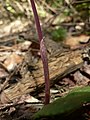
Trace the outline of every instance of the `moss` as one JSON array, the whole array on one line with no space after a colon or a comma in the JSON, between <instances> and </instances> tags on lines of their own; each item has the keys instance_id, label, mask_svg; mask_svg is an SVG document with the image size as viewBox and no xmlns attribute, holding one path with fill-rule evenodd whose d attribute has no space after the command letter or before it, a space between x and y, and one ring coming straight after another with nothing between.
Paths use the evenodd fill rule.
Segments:
<instances>
[{"instance_id":1,"label":"moss","mask_svg":"<svg viewBox=\"0 0 90 120\"><path fill-rule=\"evenodd\" d=\"M67 33L65 29L61 27L57 29L56 29L51 32L52 39L57 42L63 41L66 37L66 33Z\"/></svg>"}]
</instances>

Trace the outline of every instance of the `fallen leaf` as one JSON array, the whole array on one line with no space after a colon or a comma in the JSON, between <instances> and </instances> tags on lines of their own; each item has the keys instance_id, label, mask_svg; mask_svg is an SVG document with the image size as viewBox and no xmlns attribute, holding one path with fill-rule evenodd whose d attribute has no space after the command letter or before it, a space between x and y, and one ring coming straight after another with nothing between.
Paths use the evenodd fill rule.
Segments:
<instances>
[{"instance_id":1,"label":"fallen leaf","mask_svg":"<svg viewBox=\"0 0 90 120\"><path fill-rule=\"evenodd\" d=\"M17 65L18 64L22 62L23 58L23 57L13 52L4 62L4 66L6 67L8 71L13 71L14 69Z\"/></svg>"},{"instance_id":2,"label":"fallen leaf","mask_svg":"<svg viewBox=\"0 0 90 120\"><path fill-rule=\"evenodd\" d=\"M69 45L71 49L77 48L81 46L81 43L85 43L84 44L88 42L90 37L90 36L85 35L75 36L69 36L71 35L67 36L66 41L65 39L64 44L68 45L68 47Z\"/></svg>"}]
</instances>

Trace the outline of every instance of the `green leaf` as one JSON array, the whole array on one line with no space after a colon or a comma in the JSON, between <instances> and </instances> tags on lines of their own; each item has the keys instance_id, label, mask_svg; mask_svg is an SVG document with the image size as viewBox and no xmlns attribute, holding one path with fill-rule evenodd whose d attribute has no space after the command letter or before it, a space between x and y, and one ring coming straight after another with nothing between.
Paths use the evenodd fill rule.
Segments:
<instances>
[{"instance_id":1,"label":"green leaf","mask_svg":"<svg viewBox=\"0 0 90 120\"><path fill-rule=\"evenodd\" d=\"M90 88L88 85L87 87L83 87L83 88L80 87L75 89L70 92L65 96L58 99L52 103L45 106L40 110L36 113L34 114L33 118L35 119L39 119L43 117L58 116L58 114L61 118L62 117L66 116L79 109L83 106L84 103L86 103L90 102Z\"/></svg>"}]
</instances>

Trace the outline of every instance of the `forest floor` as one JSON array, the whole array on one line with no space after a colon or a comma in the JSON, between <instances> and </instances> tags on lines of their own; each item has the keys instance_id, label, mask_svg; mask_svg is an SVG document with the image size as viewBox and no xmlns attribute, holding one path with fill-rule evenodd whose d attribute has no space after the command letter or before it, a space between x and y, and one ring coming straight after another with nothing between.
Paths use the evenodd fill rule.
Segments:
<instances>
[{"instance_id":1,"label":"forest floor","mask_svg":"<svg viewBox=\"0 0 90 120\"><path fill-rule=\"evenodd\" d=\"M14 21L10 22L6 19L3 23L3 20L0 20L0 119L3 120L31 120L33 115L40 109L44 106L45 92L45 85L44 78L43 67L40 54L40 48L37 35L35 28L35 24L33 20L27 20L25 19L21 20L19 19ZM59 16L58 20L59 19L62 18L63 23L59 25L56 25L56 18L49 14L47 18L43 20L41 20L41 24L45 39L45 43L47 50L48 63L49 67L50 83L50 101L51 103L57 99L65 95L71 90L76 87L89 86L90 84L90 36L86 34L84 34L86 30L90 32L90 23L89 23L85 26L86 23L80 22L80 24L74 24L70 17L64 18ZM64 36L64 40L54 41L51 34L55 26L64 27L68 32ZM84 107L83 112L81 111L78 116L74 116L73 120L90 120L90 104L89 104ZM46 5L53 13L54 11L50 7Z\"/></svg>"},{"instance_id":2,"label":"forest floor","mask_svg":"<svg viewBox=\"0 0 90 120\"><path fill-rule=\"evenodd\" d=\"M34 33L36 32L32 25L28 22L24 23L19 22L21 21L16 21L12 23L11 24L4 27L2 25L0 36L0 87L0 116L1 120L30 120L32 115L37 112L37 111L43 107L44 97L45 92L44 88L45 82L44 83L43 68L39 50L39 45L36 34ZM63 42L58 43L52 40L48 33L45 33L45 42L47 49L48 62L49 66L50 80L50 93L51 96L50 101L52 102L56 99L64 95L70 91L72 89L79 86L86 86L90 84L90 75L89 54L90 48L89 50L90 40L89 42L90 37L85 35L75 36L68 36L66 40L62 43ZM89 120L90 118L89 109L90 105L88 105L85 109L82 115L82 113L81 112L77 119L85 119ZM86 42L80 45L81 40ZM16 26L21 26L19 27ZM16 31L21 31L19 32ZM69 43L68 45L66 44Z\"/></svg>"}]
</instances>

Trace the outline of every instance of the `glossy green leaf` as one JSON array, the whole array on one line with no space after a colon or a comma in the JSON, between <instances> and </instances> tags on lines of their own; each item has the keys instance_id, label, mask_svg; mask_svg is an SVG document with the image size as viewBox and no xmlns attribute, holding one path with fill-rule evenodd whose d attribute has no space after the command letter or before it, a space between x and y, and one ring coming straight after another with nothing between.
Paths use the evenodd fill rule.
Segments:
<instances>
[{"instance_id":1,"label":"glossy green leaf","mask_svg":"<svg viewBox=\"0 0 90 120\"><path fill-rule=\"evenodd\" d=\"M79 88L77 88L68 93L67 95L58 99L52 103L45 106L34 115L34 119L39 119L43 117L58 116L58 115L64 117L62 116L66 116L77 110L81 107L83 106L83 104L90 102L90 88L88 85L87 87Z\"/></svg>"}]
</instances>

